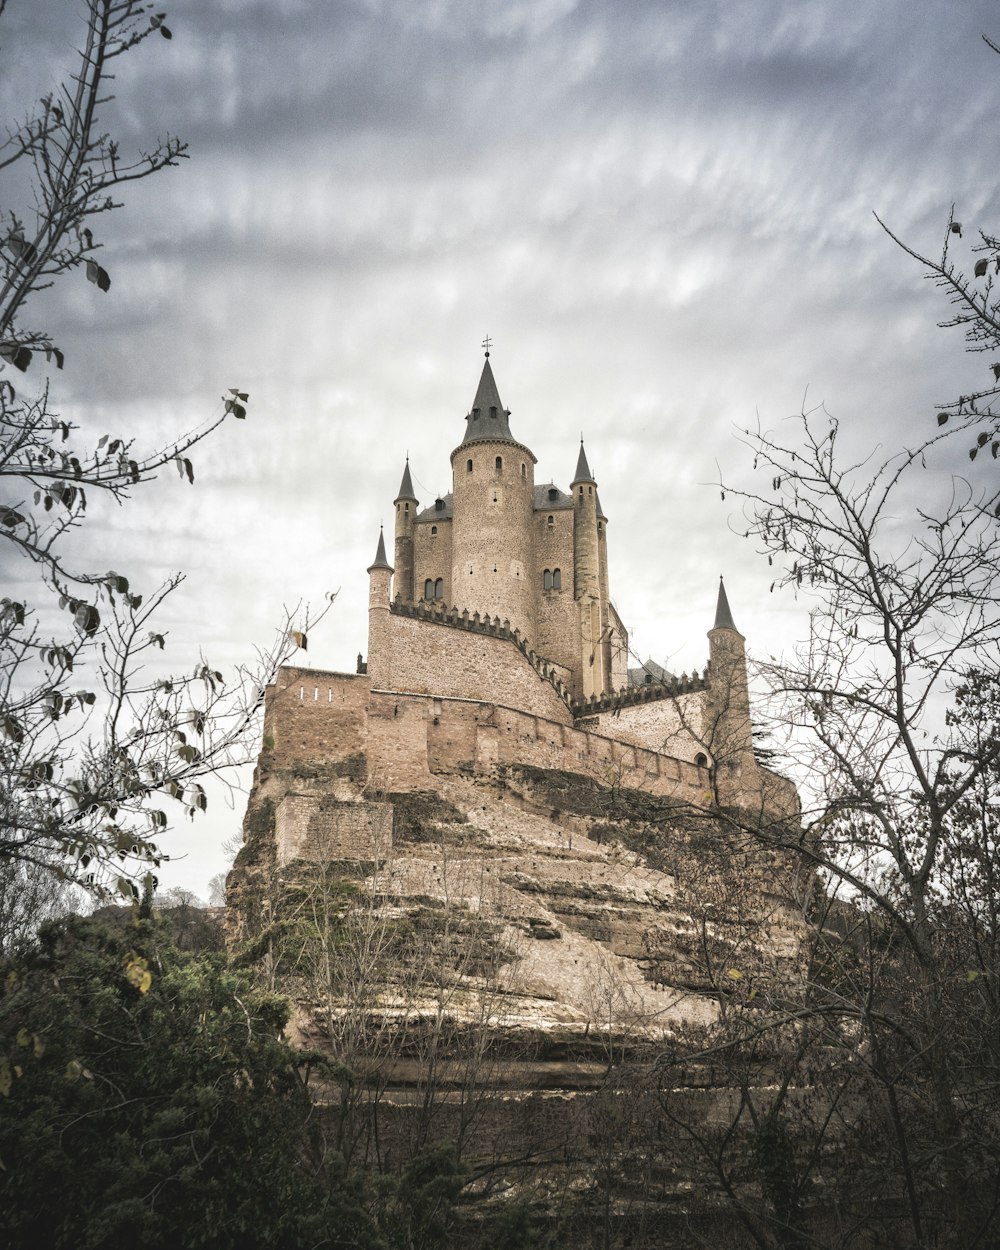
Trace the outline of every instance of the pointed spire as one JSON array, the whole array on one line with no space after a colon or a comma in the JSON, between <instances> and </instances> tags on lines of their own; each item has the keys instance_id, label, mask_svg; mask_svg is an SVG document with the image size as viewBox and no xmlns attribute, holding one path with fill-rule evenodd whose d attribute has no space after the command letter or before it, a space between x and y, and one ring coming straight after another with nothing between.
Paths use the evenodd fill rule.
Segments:
<instances>
[{"instance_id":1,"label":"pointed spire","mask_svg":"<svg viewBox=\"0 0 1000 1250\"><path fill-rule=\"evenodd\" d=\"M386 554L383 529L380 525L380 532L377 550L374 562L367 570L368 574L377 569L387 569L390 573L394 571L387 559Z\"/></svg>"},{"instance_id":2,"label":"pointed spire","mask_svg":"<svg viewBox=\"0 0 1000 1250\"><path fill-rule=\"evenodd\" d=\"M595 480L592 475L587 459L582 436L581 435L580 450L575 475L571 485L575 485L579 482L594 482Z\"/></svg>"},{"instance_id":3,"label":"pointed spire","mask_svg":"<svg viewBox=\"0 0 1000 1250\"><path fill-rule=\"evenodd\" d=\"M509 428L508 420L510 413L503 407L487 353L472 409L467 418L467 429L462 445L478 441L514 441Z\"/></svg>"},{"instance_id":4,"label":"pointed spire","mask_svg":"<svg viewBox=\"0 0 1000 1250\"><path fill-rule=\"evenodd\" d=\"M734 622L726 593L722 576L720 576L720 580L714 629L724 628L738 632Z\"/></svg>"},{"instance_id":5,"label":"pointed spire","mask_svg":"<svg viewBox=\"0 0 1000 1250\"><path fill-rule=\"evenodd\" d=\"M595 496L596 514L598 519L607 522L607 518L602 508L599 493L595 488Z\"/></svg>"},{"instance_id":6,"label":"pointed spire","mask_svg":"<svg viewBox=\"0 0 1000 1250\"><path fill-rule=\"evenodd\" d=\"M394 503L404 500L411 500L417 503L417 498L414 493L410 473L408 455L405 466L399 491Z\"/></svg>"}]
</instances>

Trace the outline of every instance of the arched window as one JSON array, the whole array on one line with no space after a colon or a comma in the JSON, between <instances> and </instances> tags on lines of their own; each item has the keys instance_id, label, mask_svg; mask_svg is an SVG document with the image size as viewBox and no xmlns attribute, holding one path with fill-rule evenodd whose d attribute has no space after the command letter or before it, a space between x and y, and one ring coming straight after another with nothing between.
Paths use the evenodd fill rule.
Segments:
<instances>
[{"instance_id":1,"label":"arched window","mask_svg":"<svg viewBox=\"0 0 1000 1250\"><path fill-rule=\"evenodd\" d=\"M547 591L552 589L553 581L551 570L545 569L543 573L543 589Z\"/></svg>"},{"instance_id":2,"label":"arched window","mask_svg":"<svg viewBox=\"0 0 1000 1250\"><path fill-rule=\"evenodd\" d=\"M438 533L438 527L435 525L431 525L431 535L433 536Z\"/></svg>"},{"instance_id":3,"label":"arched window","mask_svg":"<svg viewBox=\"0 0 1000 1250\"><path fill-rule=\"evenodd\" d=\"M409 512L409 505L407 501L404 506L404 512L407 513Z\"/></svg>"},{"instance_id":4,"label":"arched window","mask_svg":"<svg viewBox=\"0 0 1000 1250\"><path fill-rule=\"evenodd\" d=\"M434 595L434 583L432 579L428 579L425 581L424 596L425 601L429 601L433 599Z\"/></svg>"},{"instance_id":5,"label":"arched window","mask_svg":"<svg viewBox=\"0 0 1000 1250\"><path fill-rule=\"evenodd\" d=\"M601 522L599 521L597 526L599 535L603 533L603 527Z\"/></svg>"},{"instance_id":6,"label":"arched window","mask_svg":"<svg viewBox=\"0 0 1000 1250\"><path fill-rule=\"evenodd\" d=\"M495 471L498 476L502 474L502 470L503 466L502 457L498 456L495 462Z\"/></svg>"},{"instance_id":7,"label":"arched window","mask_svg":"<svg viewBox=\"0 0 1000 1250\"><path fill-rule=\"evenodd\" d=\"M443 600L443 592L444 588L443 579L439 578L434 582L434 598L438 600Z\"/></svg>"},{"instance_id":8,"label":"arched window","mask_svg":"<svg viewBox=\"0 0 1000 1250\"><path fill-rule=\"evenodd\" d=\"M552 588L555 590L561 590L561 572L558 568L552 571Z\"/></svg>"},{"instance_id":9,"label":"arched window","mask_svg":"<svg viewBox=\"0 0 1000 1250\"><path fill-rule=\"evenodd\" d=\"M526 466L523 462L521 465L521 474L522 478L526 478Z\"/></svg>"},{"instance_id":10,"label":"arched window","mask_svg":"<svg viewBox=\"0 0 1000 1250\"><path fill-rule=\"evenodd\" d=\"M695 764L699 767L706 767L708 763L707 756L703 753L698 753L695 758Z\"/></svg>"},{"instance_id":11,"label":"arched window","mask_svg":"<svg viewBox=\"0 0 1000 1250\"><path fill-rule=\"evenodd\" d=\"M467 472L470 473L473 471L473 461L471 458L467 460Z\"/></svg>"},{"instance_id":12,"label":"arched window","mask_svg":"<svg viewBox=\"0 0 1000 1250\"><path fill-rule=\"evenodd\" d=\"M554 516L550 514L547 518L547 527L550 529L554 527Z\"/></svg>"}]
</instances>

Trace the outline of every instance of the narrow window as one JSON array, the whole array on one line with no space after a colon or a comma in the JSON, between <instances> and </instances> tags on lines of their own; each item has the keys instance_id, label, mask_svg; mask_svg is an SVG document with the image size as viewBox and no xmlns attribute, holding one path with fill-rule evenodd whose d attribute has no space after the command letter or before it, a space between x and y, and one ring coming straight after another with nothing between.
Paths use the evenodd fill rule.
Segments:
<instances>
[{"instance_id":1,"label":"narrow window","mask_svg":"<svg viewBox=\"0 0 1000 1250\"><path fill-rule=\"evenodd\" d=\"M556 590L561 590L561 573L560 569L554 569L552 575L552 588Z\"/></svg>"},{"instance_id":2,"label":"narrow window","mask_svg":"<svg viewBox=\"0 0 1000 1250\"><path fill-rule=\"evenodd\" d=\"M554 527L554 516L550 514L547 518L547 527L550 529Z\"/></svg>"},{"instance_id":3,"label":"narrow window","mask_svg":"<svg viewBox=\"0 0 1000 1250\"><path fill-rule=\"evenodd\" d=\"M434 582L434 595L435 599L439 600L443 599L443 579L439 578Z\"/></svg>"},{"instance_id":4,"label":"narrow window","mask_svg":"<svg viewBox=\"0 0 1000 1250\"><path fill-rule=\"evenodd\" d=\"M695 764L700 767L706 767L708 762L706 754L698 753L695 758Z\"/></svg>"},{"instance_id":5,"label":"narrow window","mask_svg":"<svg viewBox=\"0 0 1000 1250\"><path fill-rule=\"evenodd\" d=\"M521 474L522 478L526 478L526 466L523 462L521 465Z\"/></svg>"},{"instance_id":6,"label":"narrow window","mask_svg":"<svg viewBox=\"0 0 1000 1250\"><path fill-rule=\"evenodd\" d=\"M425 580L424 597L425 601L430 601L434 595L434 583L432 579Z\"/></svg>"},{"instance_id":7,"label":"narrow window","mask_svg":"<svg viewBox=\"0 0 1000 1250\"><path fill-rule=\"evenodd\" d=\"M498 476L502 474L502 457L498 456L495 462L495 471Z\"/></svg>"},{"instance_id":8,"label":"narrow window","mask_svg":"<svg viewBox=\"0 0 1000 1250\"><path fill-rule=\"evenodd\" d=\"M438 527L435 525L431 525L431 535L433 536L438 533Z\"/></svg>"},{"instance_id":9,"label":"narrow window","mask_svg":"<svg viewBox=\"0 0 1000 1250\"><path fill-rule=\"evenodd\" d=\"M497 414L497 410L496 406L490 406L490 417L496 420Z\"/></svg>"},{"instance_id":10,"label":"narrow window","mask_svg":"<svg viewBox=\"0 0 1000 1250\"><path fill-rule=\"evenodd\" d=\"M583 496L583 486L581 485L579 489L579 496L582 500Z\"/></svg>"},{"instance_id":11,"label":"narrow window","mask_svg":"<svg viewBox=\"0 0 1000 1250\"><path fill-rule=\"evenodd\" d=\"M598 522L598 532L599 534L603 533L603 527L601 522Z\"/></svg>"},{"instance_id":12,"label":"narrow window","mask_svg":"<svg viewBox=\"0 0 1000 1250\"><path fill-rule=\"evenodd\" d=\"M473 462L471 458L467 460L467 472L470 473L473 471Z\"/></svg>"},{"instance_id":13,"label":"narrow window","mask_svg":"<svg viewBox=\"0 0 1000 1250\"><path fill-rule=\"evenodd\" d=\"M405 503L404 508L404 510L407 514L409 511L409 504Z\"/></svg>"},{"instance_id":14,"label":"narrow window","mask_svg":"<svg viewBox=\"0 0 1000 1250\"><path fill-rule=\"evenodd\" d=\"M552 589L552 574L549 569L545 569L543 575L543 589L547 591Z\"/></svg>"}]
</instances>

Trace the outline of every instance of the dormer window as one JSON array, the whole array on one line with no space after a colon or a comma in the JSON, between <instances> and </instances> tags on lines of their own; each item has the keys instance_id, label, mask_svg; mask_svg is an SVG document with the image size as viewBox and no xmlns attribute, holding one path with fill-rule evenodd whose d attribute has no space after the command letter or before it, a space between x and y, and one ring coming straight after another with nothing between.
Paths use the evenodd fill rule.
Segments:
<instances>
[{"instance_id":1,"label":"dormer window","mask_svg":"<svg viewBox=\"0 0 1000 1250\"><path fill-rule=\"evenodd\" d=\"M435 510L439 512L443 511L445 506L443 499L437 498L435 501Z\"/></svg>"},{"instance_id":2,"label":"dormer window","mask_svg":"<svg viewBox=\"0 0 1000 1250\"><path fill-rule=\"evenodd\" d=\"M548 491L548 498L550 502L555 502L558 498L558 491L555 487L550 487Z\"/></svg>"},{"instance_id":3,"label":"dormer window","mask_svg":"<svg viewBox=\"0 0 1000 1250\"><path fill-rule=\"evenodd\" d=\"M495 420L497 416L497 410L496 406L491 406L489 412L490 410L490 417Z\"/></svg>"}]
</instances>

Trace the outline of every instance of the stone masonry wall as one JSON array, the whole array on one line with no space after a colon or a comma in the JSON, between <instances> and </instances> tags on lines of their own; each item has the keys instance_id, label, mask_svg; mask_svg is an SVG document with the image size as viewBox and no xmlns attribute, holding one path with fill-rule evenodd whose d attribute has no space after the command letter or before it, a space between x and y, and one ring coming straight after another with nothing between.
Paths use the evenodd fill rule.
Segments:
<instances>
[{"instance_id":1,"label":"stone masonry wall","mask_svg":"<svg viewBox=\"0 0 1000 1250\"><path fill-rule=\"evenodd\" d=\"M389 621L389 675L392 689L514 705L551 719L570 722L572 717L566 704L547 681L543 680L510 639L463 631L430 621L395 615Z\"/></svg>"}]
</instances>

